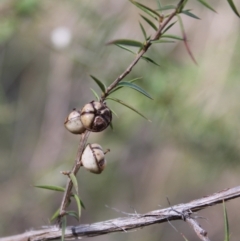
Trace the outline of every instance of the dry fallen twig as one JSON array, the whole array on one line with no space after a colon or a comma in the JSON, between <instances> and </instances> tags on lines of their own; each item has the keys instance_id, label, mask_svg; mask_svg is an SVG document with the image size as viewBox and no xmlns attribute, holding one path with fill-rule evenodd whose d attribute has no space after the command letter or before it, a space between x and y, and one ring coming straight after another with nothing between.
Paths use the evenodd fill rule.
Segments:
<instances>
[{"instance_id":1,"label":"dry fallen twig","mask_svg":"<svg viewBox=\"0 0 240 241\"><path fill-rule=\"evenodd\" d=\"M235 187L227 189L199 199L194 200L188 203L175 205L167 208L162 209L149 212L145 214L135 214L128 217L123 217L114 219L91 224L83 224L78 226L68 227L66 229L65 235L65 239L74 239L84 237L88 237L97 236L114 232L126 232L130 230L136 229L154 224L176 220L185 220L193 227L195 231L202 240L209 240L206 235L206 231L201 228L194 220L191 216L191 214L207 207L215 205L223 202L224 199L225 203L227 201L240 197L240 186ZM55 226L51 226L38 230L28 231L22 234L10 237L0 238L0 241L35 241L50 240L59 239L62 234L62 230Z\"/></svg>"}]
</instances>

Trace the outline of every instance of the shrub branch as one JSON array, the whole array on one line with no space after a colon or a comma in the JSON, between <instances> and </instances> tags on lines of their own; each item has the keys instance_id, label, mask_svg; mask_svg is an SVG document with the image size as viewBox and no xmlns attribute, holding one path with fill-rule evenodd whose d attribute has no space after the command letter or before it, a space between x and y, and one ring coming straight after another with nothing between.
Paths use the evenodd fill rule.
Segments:
<instances>
[{"instance_id":1,"label":"shrub branch","mask_svg":"<svg viewBox=\"0 0 240 241\"><path fill-rule=\"evenodd\" d=\"M208 241L207 232L201 228L195 219L193 213L208 207L212 206L240 197L240 186L227 189L199 199L197 199L187 203L175 205L167 208L156 210L143 214L130 214L126 217L122 217L110 220L89 224L84 224L77 226L67 227L65 233L65 239L74 239L84 237L98 236L115 232L126 232L155 224L167 222L175 220L183 220L190 224L201 240ZM61 228L54 226L48 226L48 227L38 230L29 231L19 235L4 238L0 238L0 241L33 241L52 240L61 238L62 232Z\"/></svg>"},{"instance_id":2,"label":"shrub branch","mask_svg":"<svg viewBox=\"0 0 240 241\"><path fill-rule=\"evenodd\" d=\"M160 21L158 30L157 30L155 34L151 39L146 42L142 50L138 53L136 57L123 73L117 77L111 85L107 88L105 94L104 92L101 98L102 101L107 97L111 90L115 88L119 82L125 78L131 71L132 69L138 62L141 58L147 51L152 44L152 41L158 40L161 37L162 33L162 32L167 25L173 18L175 16L178 14L180 9L184 2L184 0L181 0L178 4L175 10L161 23L161 21Z\"/></svg>"},{"instance_id":3,"label":"shrub branch","mask_svg":"<svg viewBox=\"0 0 240 241\"><path fill-rule=\"evenodd\" d=\"M131 71L133 67L137 64L140 59L147 51L152 44L151 42L160 38L163 30L172 19L172 18L178 14L184 2L184 0L181 0L178 4L175 10L162 22L159 19L159 27L155 34L151 39L146 42L143 48L132 62L121 75L118 76L113 83L109 85L109 86L103 94L100 101L103 102L109 94L111 90L113 90L121 80L123 80ZM69 179L66 185L66 187L61 204L60 209L58 220L60 224L61 219L66 213L66 209L69 203L72 193L73 184L71 179ZM71 173L74 173L75 176L79 170L81 166L81 156L83 152L86 143L89 135L89 131L86 131L82 136L80 142L78 150L75 164L72 169Z\"/></svg>"},{"instance_id":4,"label":"shrub branch","mask_svg":"<svg viewBox=\"0 0 240 241\"><path fill-rule=\"evenodd\" d=\"M81 136L76 158L75 163L71 171L75 176L79 170L81 166L81 157L86 143L90 133L89 131L85 131ZM65 190L61 204L60 209L58 221L60 222L61 217L65 215L67 206L68 206L72 193L73 183L71 179L69 178L67 182Z\"/></svg>"}]
</instances>

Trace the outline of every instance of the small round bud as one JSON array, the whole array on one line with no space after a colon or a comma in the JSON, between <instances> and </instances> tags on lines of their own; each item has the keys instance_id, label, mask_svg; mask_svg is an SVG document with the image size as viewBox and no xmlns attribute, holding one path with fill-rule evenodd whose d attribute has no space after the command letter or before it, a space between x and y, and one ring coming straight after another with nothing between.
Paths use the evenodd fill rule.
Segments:
<instances>
[{"instance_id":1,"label":"small round bud","mask_svg":"<svg viewBox=\"0 0 240 241\"><path fill-rule=\"evenodd\" d=\"M65 126L67 130L74 134L81 134L86 130L83 125L80 119L80 111L75 110L77 109L72 109L74 110L69 114L64 123Z\"/></svg>"},{"instance_id":2,"label":"small round bud","mask_svg":"<svg viewBox=\"0 0 240 241\"><path fill-rule=\"evenodd\" d=\"M84 106L81 112L81 121L84 127L88 130L94 132L100 132L107 128L111 122L112 118L112 113L105 103L98 102L96 101L92 101Z\"/></svg>"},{"instance_id":3,"label":"small round bud","mask_svg":"<svg viewBox=\"0 0 240 241\"><path fill-rule=\"evenodd\" d=\"M104 151L103 153L102 147L98 144L87 144L83 152L81 161L83 166L89 171L96 174L100 174L104 169L106 165L106 161Z\"/></svg>"}]
</instances>

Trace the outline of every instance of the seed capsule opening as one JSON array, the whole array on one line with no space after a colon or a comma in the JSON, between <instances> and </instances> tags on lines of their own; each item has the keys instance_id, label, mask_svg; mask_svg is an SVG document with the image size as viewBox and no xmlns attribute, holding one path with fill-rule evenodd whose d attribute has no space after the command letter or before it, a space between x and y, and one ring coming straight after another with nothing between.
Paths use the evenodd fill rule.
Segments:
<instances>
[{"instance_id":1,"label":"seed capsule opening","mask_svg":"<svg viewBox=\"0 0 240 241\"><path fill-rule=\"evenodd\" d=\"M112 118L112 113L105 103L98 102L96 101L92 101L84 106L81 112L80 117L82 123L85 128L90 131L95 132L100 132L107 128L111 122Z\"/></svg>"}]
</instances>

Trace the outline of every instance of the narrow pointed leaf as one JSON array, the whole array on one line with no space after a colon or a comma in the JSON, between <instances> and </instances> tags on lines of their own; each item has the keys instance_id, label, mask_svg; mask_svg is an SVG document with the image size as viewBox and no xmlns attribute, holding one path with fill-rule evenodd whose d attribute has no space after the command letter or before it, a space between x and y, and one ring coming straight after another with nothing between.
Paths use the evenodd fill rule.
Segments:
<instances>
[{"instance_id":1,"label":"narrow pointed leaf","mask_svg":"<svg viewBox=\"0 0 240 241\"><path fill-rule=\"evenodd\" d=\"M138 2L131 0L129 1L131 2L140 9L145 12L150 16L156 19L158 19L160 17L159 13L158 13L154 10Z\"/></svg>"},{"instance_id":2,"label":"narrow pointed leaf","mask_svg":"<svg viewBox=\"0 0 240 241\"><path fill-rule=\"evenodd\" d=\"M86 209L84 204L82 200L80 198L80 204L83 209ZM74 197L75 194L72 194L71 197ZM70 198L70 200L71 200L71 199Z\"/></svg>"},{"instance_id":3,"label":"narrow pointed leaf","mask_svg":"<svg viewBox=\"0 0 240 241\"><path fill-rule=\"evenodd\" d=\"M75 175L73 174L75 173L70 173L69 176L72 182L77 194L78 194L78 182Z\"/></svg>"},{"instance_id":4,"label":"narrow pointed leaf","mask_svg":"<svg viewBox=\"0 0 240 241\"><path fill-rule=\"evenodd\" d=\"M204 0L196 0L206 7L216 13L218 13Z\"/></svg>"},{"instance_id":5,"label":"narrow pointed leaf","mask_svg":"<svg viewBox=\"0 0 240 241\"><path fill-rule=\"evenodd\" d=\"M159 8L160 10L162 7L160 1L161 0L156 0Z\"/></svg>"},{"instance_id":6,"label":"narrow pointed leaf","mask_svg":"<svg viewBox=\"0 0 240 241\"><path fill-rule=\"evenodd\" d=\"M172 5L168 5L161 7L155 11L160 11L171 10L176 9L176 6Z\"/></svg>"},{"instance_id":7,"label":"narrow pointed leaf","mask_svg":"<svg viewBox=\"0 0 240 241\"><path fill-rule=\"evenodd\" d=\"M142 94L151 99L153 99L147 92L137 85L135 84L123 81L121 82L116 86L124 87L128 87L133 89L137 91Z\"/></svg>"},{"instance_id":8,"label":"narrow pointed leaf","mask_svg":"<svg viewBox=\"0 0 240 241\"><path fill-rule=\"evenodd\" d=\"M102 91L104 93L105 93L106 87L100 80L95 77L91 75L90 76L96 83Z\"/></svg>"},{"instance_id":9,"label":"narrow pointed leaf","mask_svg":"<svg viewBox=\"0 0 240 241\"><path fill-rule=\"evenodd\" d=\"M235 5L234 6L234 2L231 0L227 0L230 6L234 12L239 18L240 16L240 15Z\"/></svg>"},{"instance_id":10,"label":"narrow pointed leaf","mask_svg":"<svg viewBox=\"0 0 240 241\"><path fill-rule=\"evenodd\" d=\"M138 80L142 79L142 77L139 77L135 78L129 81L131 83L132 83Z\"/></svg>"},{"instance_id":11,"label":"narrow pointed leaf","mask_svg":"<svg viewBox=\"0 0 240 241\"><path fill-rule=\"evenodd\" d=\"M227 212L226 207L224 200L223 199L223 204L224 218L224 223L225 233L225 237L224 241L228 241L230 240L229 229L229 225Z\"/></svg>"},{"instance_id":12,"label":"narrow pointed leaf","mask_svg":"<svg viewBox=\"0 0 240 241\"><path fill-rule=\"evenodd\" d=\"M143 47L143 43L140 42L135 40L125 39L116 39L118 40L114 40L107 43L107 44L111 44L122 45L136 47Z\"/></svg>"},{"instance_id":13,"label":"narrow pointed leaf","mask_svg":"<svg viewBox=\"0 0 240 241\"><path fill-rule=\"evenodd\" d=\"M78 222L79 220L78 214L74 211L66 211L67 215L74 217Z\"/></svg>"},{"instance_id":14,"label":"narrow pointed leaf","mask_svg":"<svg viewBox=\"0 0 240 241\"><path fill-rule=\"evenodd\" d=\"M172 35L168 34L169 35L165 34L161 36L161 40L163 38L167 38L179 40L185 40L181 37L176 35Z\"/></svg>"},{"instance_id":15,"label":"narrow pointed leaf","mask_svg":"<svg viewBox=\"0 0 240 241\"><path fill-rule=\"evenodd\" d=\"M175 43L175 41L171 40L163 40L159 39L161 40L155 40L150 42L154 44L155 43Z\"/></svg>"},{"instance_id":16,"label":"narrow pointed leaf","mask_svg":"<svg viewBox=\"0 0 240 241\"><path fill-rule=\"evenodd\" d=\"M114 88L109 94L109 95L113 93L122 88L124 87L118 86ZM132 83L140 79L142 79L142 77L137 77L139 78L135 78L129 81L131 83ZM116 114L115 113L115 115L116 115ZM118 116L117 115L117 117L118 117Z\"/></svg>"},{"instance_id":17,"label":"narrow pointed leaf","mask_svg":"<svg viewBox=\"0 0 240 241\"><path fill-rule=\"evenodd\" d=\"M36 185L33 187L40 188L50 190L64 192L65 190L65 188L58 186L43 185Z\"/></svg>"},{"instance_id":18,"label":"narrow pointed leaf","mask_svg":"<svg viewBox=\"0 0 240 241\"><path fill-rule=\"evenodd\" d=\"M181 4L178 8L178 13L181 13L188 1L189 0L183 0Z\"/></svg>"},{"instance_id":19,"label":"narrow pointed leaf","mask_svg":"<svg viewBox=\"0 0 240 241\"><path fill-rule=\"evenodd\" d=\"M160 67L160 65L150 58L145 56L142 56L141 58L148 62L149 62Z\"/></svg>"},{"instance_id":20,"label":"narrow pointed leaf","mask_svg":"<svg viewBox=\"0 0 240 241\"><path fill-rule=\"evenodd\" d=\"M100 98L94 89L90 88L94 95L99 102Z\"/></svg>"},{"instance_id":21,"label":"narrow pointed leaf","mask_svg":"<svg viewBox=\"0 0 240 241\"><path fill-rule=\"evenodd\" d=\"M180 12L190 17L200 20L200 18L194 14L192 13L188 10L184 10Z\"/></svg>"},{"instance_id":22,"label":"narrow pointed leaf","mask_svg":"<svg viewBox=\"0 0 240 241\"><path fill-rule=\"evenodd\" d=\"M148 36L146 40L148 40L146 41L150 40L151 36L152 35Z\"/></svg>"},{"instance_id":23,"label":"narrow pointed leaf","mask_svg":"<svg viewBox=\"0 0 240 241\"><path fill-rule=\"evenodd\" d=\"M150 120L141 113L131 106L127 104L121 100L114 98L107 97L107 99L109 99L123 105L128 108L132 110L136 113L143 117L145 119L149 121L150 122L152 121Z\"/></svg>"},{"instance_id":24,"label":"narrow pointed leaf","mask_svg":"<svg viewBox=\"0 0 240 241\"><path fill-rule=\"evenodd\" d=\"M80 203L82 208L85 209L86 209L84 204L80 198Z\"/></svg>"},{"instance_id":25,"label":"narrow pointed leaf","mask_svg":"<svg viewBox=\"0 0 240 241\"><path fill-rule=\"evenodd\" d=\"M80 219L81 213L81 204L79 196L77 194L73 194L74 197L77 205L78 211L78 215Z\"/></svg>"},{"instance_id":26,"label":"narrow pointed leaf","mask_svg":"<svg viewBox=\"0 0 240 241\"><path fill-rule=\"evenodd\" d=\"M114 130L113 127L113 125L111 121L110 124L109 124L112 131Z\"/></svg>"},{"instance_id":27,"label":"narrow pointed leaf","mask_svg":"<svg viewBox=\"0 0 240 241\"><path fill-rule=\"evenodd\" d=\"M110 95L115 92L122 88L123 87L115 87L114 89L110 91L109 95Z\"/></svg>"},{"instance_id":28,"label":"narrow pointed leaf","mask_svg":"<svg viewBox=\"0 0 240 241\"><path fill-rule=\"evenodd\" d=\"M195 59L191 51L187 41L187 37L185 32L182 20L180 16L178 15L177 15L179 22L183 37L184 44L187 51L193 62L197 65L198 65L196 60Z\"/></svg>"},{"instance_id":29,"label":"narrow pointed leaf","mask_svg":"<svg viewBox=\"0 0 240 241\"><path fill-rule=\"evenodd\" d=\"M61 241L64 241L66 228L67 224L67 220L65 215L62 219L62 232Z\"/></svg>"},{"instance_id":30,"label":"narrow pointed leaf","mask_svg":"<svg viewBox=\"0 0 240 241\"><path fill-rule=\"evenodd\" d=\"M115 44L116 46L125 50L133 54L137 54L136 53L129 49L121 45L117 44Z\"/></svg>"},{"instance_id":31,"label":"narrow pointed leaf","mask_svg":"<svg viewBox=\"0 0 240 241\"><path fill-rule=\"evenodd\" d=\"M115 111L111 108L110 109L111 111L118 119L119 117ZM110 121L110 123L111 123L111 122Z\"/></svg>"},{"instance_id":32,"label":"narrow pointed leaf","mask_svg":"<svg viewBox=\"0 0 240 241\"><path fill-rule=\"evenodd\" d=\"M144 28L140 22L139 21L140 27L141 29L145 40L147 40L147 37L146 32Z\"/></svg>"},{"instance_id":33,"label":"narrow pointed leaf","mask_svg":"<svg viewBox=\"0 0 240 241\"><path fill-rule=\"evenodd\" d=\"M173 25L176 25L174 24L178 21L176 21L172 23L166 27L166 29L161 33L163 34L169 30Z\"/></svg>"},{"instance_id":34,"label":"narrow pointed leaf","mask_svg":"<svg viewBox=\"0 0 240 241\"><path fill-rule=\"evenodd\" d=\"M152 28L157 31L158 29L153 22L144 16L140 14L140 15Z\"/></svg>"},{"instance_id":35,"label":"narrow pointed leaf","mask_svg":"<svg viewBox=\"0 0 240 241\"><path fill-rule=\"evenodd\" d=\"M50 220L51 222L56 219L59 215L60 211L60 209L57 209L56 211L52 216Z\"/></svg>"}]
</instances>

